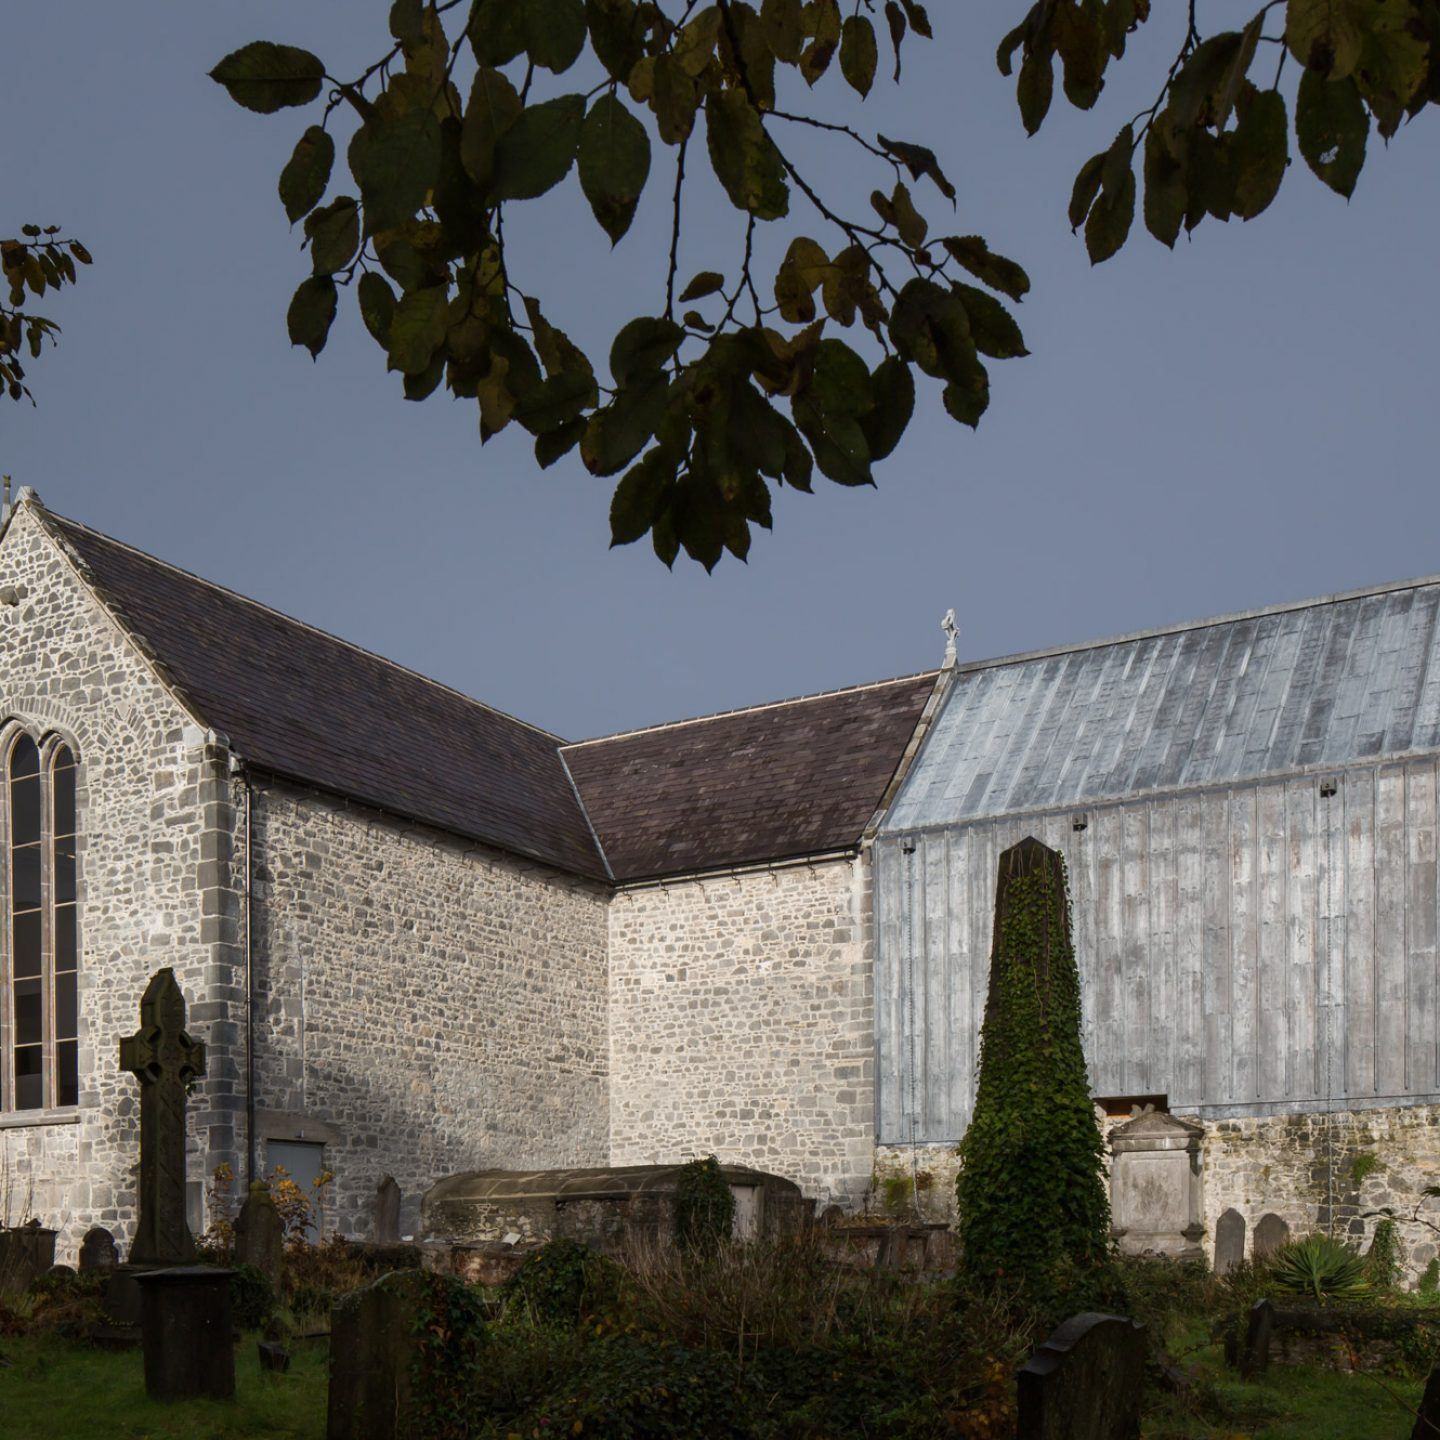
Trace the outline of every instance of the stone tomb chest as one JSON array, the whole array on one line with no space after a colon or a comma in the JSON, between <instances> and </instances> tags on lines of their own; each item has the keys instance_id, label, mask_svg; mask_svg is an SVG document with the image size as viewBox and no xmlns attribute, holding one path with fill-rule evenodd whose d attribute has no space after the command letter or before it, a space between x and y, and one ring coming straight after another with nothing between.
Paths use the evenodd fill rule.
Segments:
<instances>
[{"instance_id":1,"label":"stone tomb chest","mask_svg":"<svg viewBox=\"0 0 1440 1440\"><path fill-rule=\"evenodd\" d=\"M606 1253L620 1255L631 1243L667 1243L674 1231L674 1194L682 1165L648 1165L605 1168L562 1169L530 1172L486 1170L457 1174L441 1180L424 1195L421 1204L422 1240L463 1246L489 1242L532 1244L556 1238L571 1238ZM720 1169L735 1198L735 1234L740 1239L798 1231L810 1218L813 1208L794 1183L774 1175L727 1164Z\"/></svg>"},{"instance_id":2,"label":"stone tomb chest","mask_svg":"<svg viewBox=\"0 0 1440 1440\"><path fill-rule=\"evenodd\" d=\"M1124 1254L1155 1254L1185 1260L1203 1259L1201 1152L1203 1127L1148 1107L1110 1133L1112 1229Z\"/></svg>"}]
</instances>

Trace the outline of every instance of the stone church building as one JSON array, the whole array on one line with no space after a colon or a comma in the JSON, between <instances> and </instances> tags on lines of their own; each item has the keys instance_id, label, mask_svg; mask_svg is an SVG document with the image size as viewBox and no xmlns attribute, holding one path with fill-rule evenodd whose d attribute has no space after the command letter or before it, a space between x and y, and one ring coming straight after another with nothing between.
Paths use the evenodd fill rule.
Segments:
<instances>
[{"instance_id":1,"label":"stone church building","mask_svg":"<svg viewBox=\"0 0 1440 1440\"><path fill-rule=\"evenodd\" d=\"M573 744L64 518L24 490L0 540L0 846L0 1224L33 1214L62 1230L61 1255L94 1223L127 1235L134 1218L138 1097L115 1057L152 971L173 967L210 1061L190 1103L192 1224L203 1225L206 1178L222 1163L238 1176L332 1171L324 1227L364 1237L380 1176L400 1182L410 1229L422 1191L456 1170L667 1162L709 1152L791 1178L816 1200L859 1207L886 1173L922 1175L921 1202L941 1207L971 1102L998 850L1029 832L1064 851L1071 870L1092 1085L1115 1115L1140 1099L1204 1124L1204 1213L1278 1211L1299 1228L1381 1201L1411 1210L1438 1172L1436 766L1440 750L1440 582L1420 582L1052 652L972 664ZM1424 1225L1409 1225L1412 1264L1435 1253Z\"/></svg>"}]
</instances>

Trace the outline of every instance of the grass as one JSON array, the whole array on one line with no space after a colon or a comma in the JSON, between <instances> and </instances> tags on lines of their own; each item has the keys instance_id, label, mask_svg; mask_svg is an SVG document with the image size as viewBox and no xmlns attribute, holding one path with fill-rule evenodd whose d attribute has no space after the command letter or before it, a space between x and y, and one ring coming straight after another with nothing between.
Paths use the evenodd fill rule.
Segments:
<instances>
[{"instance_id":1,"label":"grass","mask_svg":"<svg viewBox=\"0 0 1440 1440\"><path fill-rule=\"evenodd\" d=\"M255 1336L247 1335L236 1350L236 1399L232 1402L192 1401L163 1404L146 1399L140 1351L104 1352L48 1336L0 1341L0 1434L9 1440L165 1440L320 1440L325 1431L326 1357L324 1347L297 1345L289 1373L278 1375L260 1372Z\"/></svg>"}]
</instances>

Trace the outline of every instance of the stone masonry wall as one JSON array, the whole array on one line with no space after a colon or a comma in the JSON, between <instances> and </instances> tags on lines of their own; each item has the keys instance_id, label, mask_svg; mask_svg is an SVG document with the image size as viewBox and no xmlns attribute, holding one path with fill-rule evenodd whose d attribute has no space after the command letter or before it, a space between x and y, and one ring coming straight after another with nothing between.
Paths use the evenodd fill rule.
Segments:
<instances>
[{"instance_id":1,"label":"stone masonry wall","mask_svg":"<svg viewBox=\"0 0 1440 1440\"><path fill-rule=\"evenodd\" d=\"M599 888L351 806L274 783L258 788L253 801L257 1105L270 1135L325 1139L325 1165L337 1175L325 1226L368 1238L374 1189L382 1174L393 1174L403 1193L402 1232L412 1232L421 1193L443 1175L484 1166L533 1168L604 1164L608 1157L606 898Z\"/></svg>"},{"instance_id":2,"label":"stone masonry wall","mask_svg":"<svg viewBox=\"0 0 1440 1440\"><path fill-rule=\"evenodd\" d=\"M681 1161L714 1152L721 1161L747 1164L794 1180L812 1198L855 1205L869 1185L873 1150L873 986L867 865L859 859L620 891L610 911L611 1164Z\"/></svg>"},{"instance_id":3,"label":"stone masonry wall","mask_svg":"<svg viewBox=\"0 0 1440 1440\"><path fill-rule=\"evenodd\" d=\"M0 738L7 742L19 725L36 737L64 736L79 759L79 1105L70 1109L0 1113L0 1223L19 1220L27 1209L60 1231L56 1257L73 1263L79 1238L90 1224L105 1224L126 1244L134 1224L139 1109L135 1079L117 1069L117 1038L136 1031L140 997L152 971L169 964L191 1004L191 1030L209 1045L209 1073L191 1106L190 1178L198 1184L213 1164L234 1160L239 1089L236 1046L239 1031L231 1011L237 954L225 935L225 916L234 914L220 838L230 827L224 751L212 745L78 578L76 571L30 507L22 503L0 546L0 584L18 586L21 603L0 610ZM0 1028L10 1024L8 955L0 955Z\"/></svg>"}]
</instances>

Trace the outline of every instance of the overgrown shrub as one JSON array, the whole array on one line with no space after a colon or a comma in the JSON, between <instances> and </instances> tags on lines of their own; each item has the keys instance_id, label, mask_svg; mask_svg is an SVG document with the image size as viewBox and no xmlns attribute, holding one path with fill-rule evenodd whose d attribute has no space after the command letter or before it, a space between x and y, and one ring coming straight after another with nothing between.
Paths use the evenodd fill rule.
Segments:
<instances>
[{"instance_id":1,"label":"overgrown shrub","mask_svg":"<svg viewBox=\"0 0 1440 1440\"><path fill-rule=\"evenodd\" d=\"M1319 1302L1359 1298L1368 1292L1365 1259L1333 1237L1318 1232L1284 1245L1276 1252L1273 1262L1273 1279L1279 1288L1293 1294L1304 1295Z\"/></svg>"},{"instance_id":2,"label":"overgrown shrub","mask_svg":"<svg viewBox=\"0 0 1440 1440\"><path fill-rule=\"evenodd\" d=\"M411 1377L417 1418L414 1440L462 1440L479 1432L484 1418L475 1403L487 1333L484 1300L479 1290L451 1277L421 1271L424 1298L416 1313L413 1332L419 1341Z\"/></svg>"},{"instance_id":3,"label":"overgrown shrub","mask_svg":"<svg viewBox=\"0 0 1440 1440\"><path fill-rule=\"evenodd\" d=\"M276 1309L277 1295L275 1287L267 1275L254 1266L243 1264L234 1268L230 1282L232 1318L234 1325L243 1330L260 1330Z\"/></svg>"},{"instance_id":4,"label":"overgrown shrub","mask_svg":"<svg viewBox=\"0 0 1440 1440\"><path fill-rule=\"evenodd\" d=\"M1418 1283L1418 1290L1424 1294L1434 1294L1440 1291L1440 1259L1432 1258L1424 1269Z\"/></svg>"},{"instance_id":5,"label":"overgrown shrub","mask_svg":"<svg viewBox=\"0 0 1440 1440\"><path fill-rule=\"evenodd\" d=\"M361 1251L339 1236L332 1236L317 1246L301 1240L287 1246L284 1271L284 1297L291 1309L300 1314L327 1316L336 1301L375 1278L373 1269L367 1264Z\"/></svg>"},{"instance_id":6,"label":"overgrown shrub","mask_svg":"<svg viewBox=\"0 0 1440 1440\"><path fill-rule=\"evenodd\" d=\"M1053 1309L1062 1290L1085 1286L1090 1271L1103 1268L1110 1252L1108 1197L1102 1176L1103 1144L1093 1110L1080 1035L1080 989L1073 947L1063 856L1029 837L1000 857L990 975L974 1114L960 1147L962 1166L956 1185L962 1273L972 1285L1019 1284L1039 1307Z\"/></svg>"},{"instance_id":7,"label":"overgrown shrub","mask_svg":"<svg viewBox=\"0 0 1440 1440\"><path fill-rule=\"evenodd\" d=\"M674 1196L674 1238L681 1249L705 1251L730 1238L733 1232L735 1212L734 1196L714 1155L689 1162L679 1171Z\"/></svg>"},{"instance_id":8,"label":"overgrown shrub","mask_svg":"<svg viewBox=\"0 0 1440 1440\"><path fill-rule=\"evenodd\" d=\"M623 1274L615 1263L570 1238L551 1241L526 1259L504 1287L503 1294L508 1303L507 1310L523 1309L525 1317L536 1324L572 1327L596 1311L614 1303Z\"/></svg>"},{"instance_id":9,"label":"overgrown shrub","mask_svg":"<svg viewBox=\"0 0 1440 1440\"><path fill-rule=\"evenodd\" d=\"M1383 1218L1377 1222L1366 1257L1367 1280L1372 1287L1381 1291L1392 1291L1398 1286L1401 1270L1400 1242L1395 1220L1388 1218Z\"/></svg>"}]
</instances>

